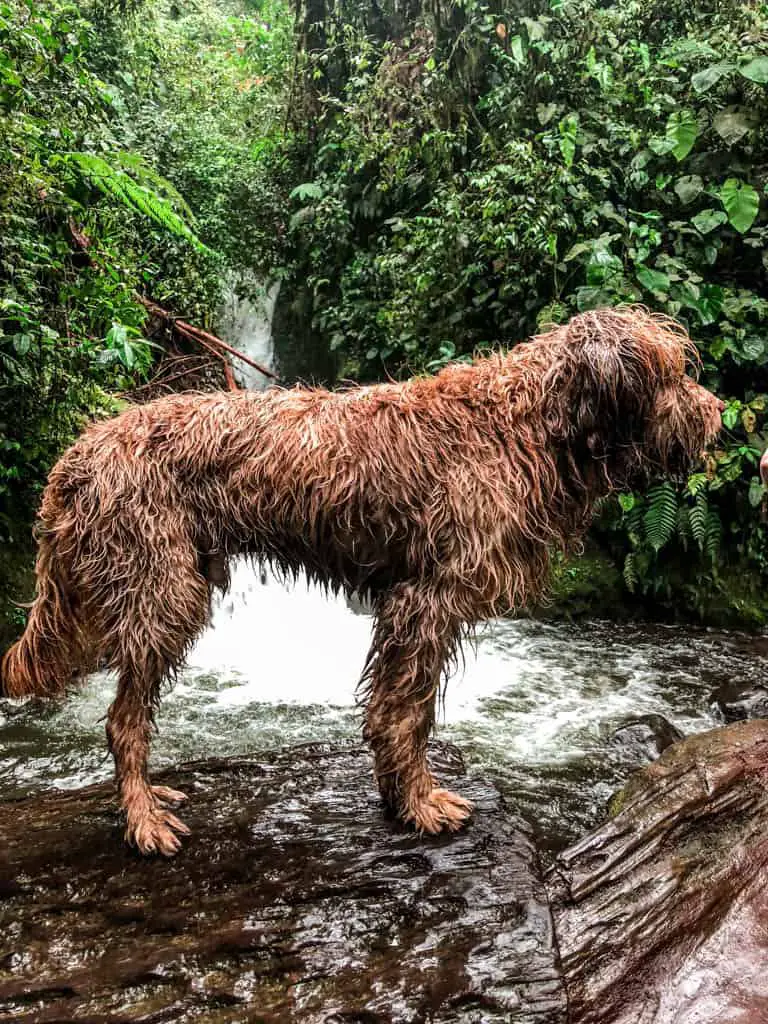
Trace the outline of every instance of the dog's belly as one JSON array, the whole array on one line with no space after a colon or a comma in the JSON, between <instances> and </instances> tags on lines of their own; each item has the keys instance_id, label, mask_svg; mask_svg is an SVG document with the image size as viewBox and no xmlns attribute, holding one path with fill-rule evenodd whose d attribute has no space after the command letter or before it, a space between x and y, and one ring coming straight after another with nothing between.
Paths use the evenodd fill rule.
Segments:
<instances>
[{"instance_id":1,"label":"dog's belly","mask_svg":"<svg viewBox=\"0 0 768 1024\"><path fill-rule=\"evenodd\" d=\"M212 585L226 587L228 583L227 562L234 557L244 555L269 564L291 576L303 571L311 578L338 590L364 592L374 596L388 589L395 583L419 574L413 551L425 548L418 540L418 526L391 510L378 509L364 502L326 507L317 495L298 487L286 487L279 497L266 485L256 494L239 493L226 511L222 508L222 493L232 496L232 488L212 487L208 500L202 501L199 485L190 503L196 522L196 545L200 555L201 570Z\"/></svg>"}]
</instances>

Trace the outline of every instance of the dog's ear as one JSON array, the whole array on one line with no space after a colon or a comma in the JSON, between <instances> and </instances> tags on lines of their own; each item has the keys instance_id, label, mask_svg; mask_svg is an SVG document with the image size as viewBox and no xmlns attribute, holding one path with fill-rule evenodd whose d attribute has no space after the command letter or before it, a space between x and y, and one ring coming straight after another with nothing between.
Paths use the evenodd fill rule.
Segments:
<instances>
[{"instance_id":1,"label":"dog's ear","mask_svg":"<svg viewBox=\"0 0 768 1024\"><path fill-rule=\"evenodd\" d=\"M597 458L607 456L619 446L630 445L641 437L658 392L665 382L684 375L687 337L681 329L665 318L658 318L636 307L593 311L579 315L544 339L557 347L543 380L545 418L552 435L584 448Z\"/></svg>"}]
</instances>

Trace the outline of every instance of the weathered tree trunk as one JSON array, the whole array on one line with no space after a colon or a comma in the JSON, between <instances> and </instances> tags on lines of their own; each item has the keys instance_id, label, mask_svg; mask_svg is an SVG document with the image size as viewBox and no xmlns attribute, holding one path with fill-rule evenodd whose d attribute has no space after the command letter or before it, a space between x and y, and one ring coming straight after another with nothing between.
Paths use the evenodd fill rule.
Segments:
<instances>
[{"instance_id":1,"label":"weathered tree trunk","mask_svg":"<svg viewBox=\"0 0 768 1024\"><path fill-rule=\"evenodd\" d=\"M658 761L636 775L625 789L617 815L560 856L548 879L572 1024L757 1024L768 1020L768 897L765 883L768 870L768 723L753 721L694 736L667 749Z\"/></svg>"}]
</instances>

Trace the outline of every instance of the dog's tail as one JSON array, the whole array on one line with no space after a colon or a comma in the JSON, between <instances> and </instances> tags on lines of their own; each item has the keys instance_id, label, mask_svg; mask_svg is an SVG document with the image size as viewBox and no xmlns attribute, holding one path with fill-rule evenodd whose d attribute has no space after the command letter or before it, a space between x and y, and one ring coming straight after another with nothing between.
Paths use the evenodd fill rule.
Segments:
<instances>
[{"instance_id":1,"label":"dog's tail","mask_svg":"<svg viewBox=\"0 0 768 1024\"><path fill-rule=\"evenodd\" d=\"M16 698L31 695L53 698L64 693L74 674L82 669L83 638L76 611L72 605L72 588L56 550L55 536L43 533L40 537L36 567L37 587L24 634L6 653L0 667L0 695Z\"/></svg>"}]
</instances>

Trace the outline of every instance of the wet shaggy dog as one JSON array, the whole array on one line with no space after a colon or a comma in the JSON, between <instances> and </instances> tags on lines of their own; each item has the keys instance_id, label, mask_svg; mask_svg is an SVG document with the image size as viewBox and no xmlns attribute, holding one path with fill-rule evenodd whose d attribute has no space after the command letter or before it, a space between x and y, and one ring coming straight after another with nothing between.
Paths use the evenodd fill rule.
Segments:
<instances>
[{"instance_id":1,"label":"wet shaggy dog","mask_svg":"<svg viewBox=\"0 0 768 1024\"><path fill-rule=\"evenodd\" d=\"M163 682L174 673L209 619L212 590L227 587L229 559L245 553L289 575L302 571L333 589L370 594L376 611L373 642L364 671L365 728L382 797L401 819L428 833L458 829L471 813L470 803L436 784L425 755L442 675L474 622L532 603L545 587L551 551L572 548L584 532L596 500L646 474L684 472L719 429L721 403L685 373L696 353L682 327L637 308L588 312L505 353L449 366L435 376L334 392L302 389L166 397L91 426L52 470L40 513L37 591L24 635L2 661L2 686L6 695L63 695L74 677L104 663L118 672L117 695L108 712L107 732L128 839L144 853L174 854L188 830L170 809L184 794L151 784L148 772L150 733Z\"/></svg>"}]
</instances>

